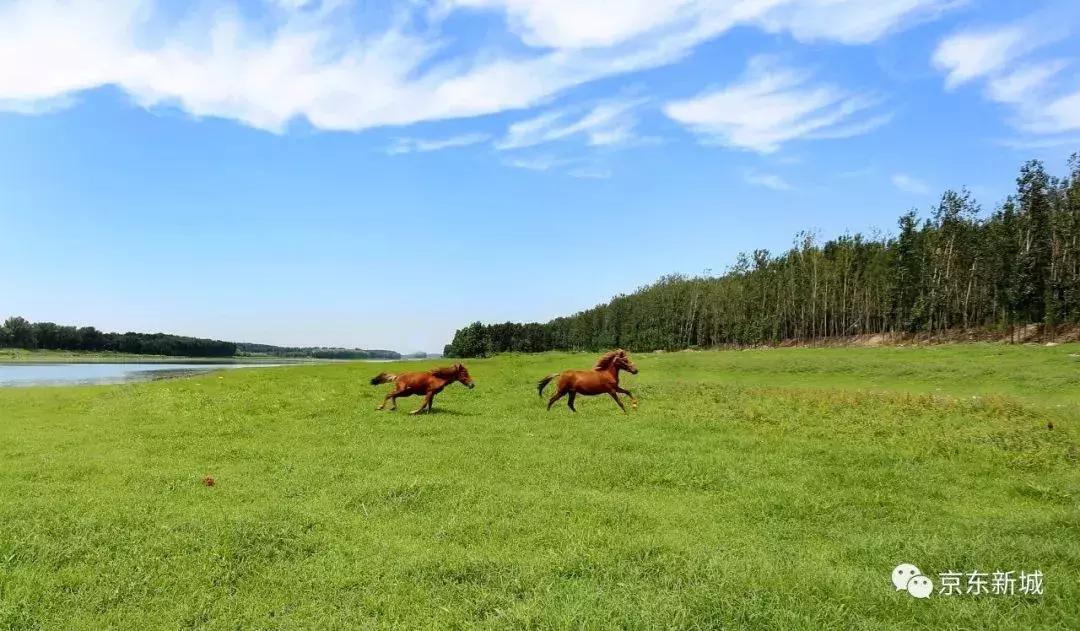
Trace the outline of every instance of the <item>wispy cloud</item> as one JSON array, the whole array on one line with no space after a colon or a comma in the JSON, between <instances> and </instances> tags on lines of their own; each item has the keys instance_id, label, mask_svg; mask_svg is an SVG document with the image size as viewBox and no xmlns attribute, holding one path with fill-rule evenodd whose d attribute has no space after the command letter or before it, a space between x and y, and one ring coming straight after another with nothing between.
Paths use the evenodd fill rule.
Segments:
<instances>
[{"instance_id":1,"label":"wispy cloud","mask_svg":"<svg viewBox=\"0 0 1080 631\"><path fill-rule=\"evenodd\" d=\"M535 154L537 155L508 157L502 161L504 166L531 171L556 173L579 179L607 179L612 177L612 171L589 156L561 156L553 154Z\"/></svg>"},{"instance_id":2,"label":"wispy cloud","mask_svg":"<svg viewBox=\"0 0 1080 631\"><path fill-rule=\"evenodd\" d=\"M622 0L615 11L610 0L446 0L447 5L499 9L507 15L512 29L526 44L538 47L569 48L606 47L619 45L659 31L676 31L687 27L701 35L723 31L736 24L752 24L768 31L789 33L801 41L837 41L852 44L871 42L911 23L931 18L960 3L956 0L769 0L752 0L741 2L719 2L707 0Z\"/></svg>"},{"instance_id":3,"label":"wispy cloud","mask_svg":"<svg viewBox=\"0 0 1080 631\"><path fill-rule=\"evenodd\" d=\"M1057 134L1080 130L1080 85L1072 87L1071 91L1047 97L1024 108L1022 128L1027 131L1038 134Z\"/></svg>"},{"instance_id":4,"label":"wispy cloud","mask_svg":"<svg viewBox=\"0 0 1080 631\"><path fill-rule=\"evenodd\" d=\"M789 2L764 0L750 5L766 5L770 8L755 21L770 32L787 32L801 41L835 41L851 44L863 44L875 41L890 33L909 25L934 19L949 10L966 3L967 0L814 0L802 2ZM736 9L747 6L735 4Z\"/></svg>"},{"instance_id":5,"label":"wispy cloud","mask_svg":"<svg viewBox=\"0 0 1080 631\"><path fill-rule=\"evenodd\" d=\"M625 143L633 139L637 119L633 112L644 100L616 100L598 104L580 116L574 117L566 110L548 112L532 118L514 123L509 128L505 137L496 143L496 147L502 150L528 147L578 136L584 137L590 146L603 146Z\"/></svg>"},{"instance_id":6,"label":"wispy cloud","mask_svg":"<svg viewBox=\"0 0 1080 631\"><path fill-rule=\"evenodd\" d=\"M521 157L508 159L503 162L506 166L533 171L547 171L557 167L565 166L572 163L572 160L550 156L535 156L531 157Z\"/></svg>"},{"instance_id":7,"label":"wispy cloud","mask_svg":"<svg viewBox=\"0 0 1080 631\"><path fill-rule=\"evenodd\" d=\"M1006 27L976 31L961 31L942 40L934 51L932 59L934 65L946 73L946 84L950 87L956 87L972 80L994 73L1016 58L1041 44L1040 38L1034 37L1023 27L1016 24Z\"/></svg>"},{"instance_id":8,"label":"wispy cloud","mask_svg":"<svg viewBox=\"0 0 1080 631\"><path fill-rule=\"evenodd\" d=\"M1012 112L1011 123L1021 133L1029 136L1054 135L1080 130L1080 84L1075 75L1063 72L1078 63L1075 58L1058 55L1047 55L1045 49L1063 40L1076 36L1078 29L1076 20L1080 13L1074 6L1062 5L1032 15L1012 23L990 27L960 30L944 38L936 48L932 60L935 66L944 73L947 87L956 88L968 83L981 83L984 96L990 100L1008 106ZM1032 141L1030 137L1017 142Z\"/></svg>"},{"instance_id":9,"label":"wispy cloud","mask_svg":"<svg viewBox=\"0 0 1080 631\"><path fill-rule=\"evenodd\" d=\"M890 179L893 185L900 190L911 194L923 196L932 194L932 189L930 185L920 179L904 173L897 173L892 175Z\"/></svg>"},{"instance_id":10,"label":"wispy cloud","mask_svg":"<svg viewBox=\"0 0 1080 631\"><path fill-rule=\"evenodd\" d=\"M988 97L1000 103L1013 104L1022 104L1029 100L1032 94L1039 93L1044 90L1048 82L1068 66L1069 61L1058 59L1052 59L1043 62L1023 65L988 80L986 92Z\"/></svg>"},{"instance_id":11,"label":"wispy cloud","mask_svg":"<svg viewBox=\"0 0 1080 631\"><path fill-rule=\"evenodd\" d=\"M816 83L809 72L781 66L774 58L757 57L752 59L742 80L724 88L709 91L691 99L670 102L663 107L667 115L699 135L707 142L765 153L774 152L787 142L802 139L847 137L866 133L887 122L891 116L887 114L866 115L866 111L878 104L879 99L867 93L854 93L823 83Z\"/></svg>"},{"instance_id":12,"label":"wispy cloud","mask_svg":"<svg viewBox=\"0 0 1080 631\"><path fill-rule=\"evenodd\" d=\"M779 175L768 173L762 173L754 171L749 171L744 174L744 180L751 185L768 188L777 191L790 191L793 187L784 179Z\"/></svg>"},{"instance_id":13,"label":"wispy cloud","mask_svg":"<svg viewBox=\"0 0 1080 631\"><path fill-rule=\"evenodd\" d=\"M447 0L395 3L381 10L365 8L362 28L356 16L359 0L269 0L246 3L193 3L181 6L161 0L68 1L10 0L0 5L0 104L32 113L36 102L51 101L103 86L116 86L142 107L177 107L194 116L228 118L256 128L280 132L297 119L323 130L356 130L483 115L537 106L578 85L680 61L701 44L741 24L791 34L805 40L869 42L949 5L946 0L892 0L871 3L852 0L756 0L734 3L699 0L626 0L614 12L608 0ZM519 40L506 47L461 45L452 33L453 16L467 16L478 11L504 18L509 37Z\"/></svg>"},{"instance_id":14,"label":"wispy cloud","mask_svg":"<svg viewBox=\"0 0 1080 631\"><path fill-rule=\"evenodd\" d=\"M444 138L434 139L408 138L404 137L396 138L392 144L386 150L388 154L394 155L417 152L428 152L477 144L485 142L491 138L490 134L480 133L472 133Z\"/></svg>"}]
</instances>

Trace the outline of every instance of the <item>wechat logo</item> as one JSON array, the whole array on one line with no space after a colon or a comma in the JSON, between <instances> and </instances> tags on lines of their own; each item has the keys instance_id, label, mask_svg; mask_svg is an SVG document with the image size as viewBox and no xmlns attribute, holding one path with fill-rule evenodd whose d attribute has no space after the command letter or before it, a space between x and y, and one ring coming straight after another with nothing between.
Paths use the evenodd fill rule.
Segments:
<instances>
[{"instance_id":1,"label":"wechat logo","mask_svg":"<svg viewBox=\"0 0 1080 631\"><path fill-rule=\"evenodd\" d=\"M933 582L928 577L924 576L918 568L911 564L905 563L899 565L893 570L891 578L894 585L898 591L906 591L912 596L916 598L923 599L927 598L932 594L934 589Z\"/></svg>"}]
</instances>

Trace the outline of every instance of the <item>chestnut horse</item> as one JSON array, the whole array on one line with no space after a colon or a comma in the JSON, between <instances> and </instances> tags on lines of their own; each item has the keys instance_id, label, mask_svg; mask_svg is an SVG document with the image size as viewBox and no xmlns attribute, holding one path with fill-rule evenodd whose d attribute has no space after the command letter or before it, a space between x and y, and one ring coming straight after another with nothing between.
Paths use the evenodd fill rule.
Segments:
<instances>
[{"instance_id":1,"label":"chestnut horse","mask_svg":"<svg viewBox=\"0 0 1080 631\"><path fill-rule=\"evenodd\" d=\"M426 409L431 410L434 397L449 385L455 382L460 382L471 390L475 385L464 365L459 363L449 367L436 368L425 372L412 372L395 375L387 373L381 373L370 380L371 385L377 385L393 381L396 388L386 396L377 410L381 410L385 408L387 401L391 402L391 409L396 410L396 398L421 394L425 395L424 401L418 409L414 410L409 414L418 414Z\"/></svg>"},{"instance_id":2,"label":"chestnut horse","mask_svg":"<svg viewBox=\"0 0 1080 631\"><path fill-rule=\"evenodd\" d=\"M624 412L628 412L616 393L622 393L629 396L633 407L637 409L637 401L629 390L619 387L619 370L626 370L632 374L637 374L638 370L621 348L601 356L592 371L577 371L569 370L549 375L538 381L538 393L542 398L544 389L549 382L558 377L557 390L548 403L547 410L562 396L569 394L568 407L575 412L574 402L577 394L590 395L609 394Z\"/></svg>"}]
</instances>

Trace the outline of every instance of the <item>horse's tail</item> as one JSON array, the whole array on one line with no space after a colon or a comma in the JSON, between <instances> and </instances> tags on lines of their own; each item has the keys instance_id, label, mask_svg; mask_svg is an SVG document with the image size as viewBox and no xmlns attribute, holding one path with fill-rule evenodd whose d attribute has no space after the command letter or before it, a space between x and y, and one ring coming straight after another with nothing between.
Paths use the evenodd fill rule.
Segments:
<instances>
[{"instance_id":1,"label":"horse's tail","mask_svg":"<svg viewBox=\"0 0 1080 631\"><path fill-rule=\"evenodd\" d=\"M559 373L553 373L545 377L540 380L537 385L538 391L538 396L542 397L544 388L546 387L549 382L559 375Z\"/></svg>"},{"instance_id":2,"label":"horse's tail","mask_svg":"<svg viewBox=\"0 0 1080 631\"><path fill-rule=\"evenodd\" d=\"M396 375L384 372L378 374L370 380L370 385L377 385L393 381L396 379Z\"/></svg>"}]
</instances>

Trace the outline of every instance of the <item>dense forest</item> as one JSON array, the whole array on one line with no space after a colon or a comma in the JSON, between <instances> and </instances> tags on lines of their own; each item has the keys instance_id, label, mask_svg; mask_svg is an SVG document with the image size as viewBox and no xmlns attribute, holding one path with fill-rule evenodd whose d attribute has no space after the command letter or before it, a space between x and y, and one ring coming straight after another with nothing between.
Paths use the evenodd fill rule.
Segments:
<instances>
[{"instance_id":1,"label":"dense forest","mask_svg":"<svg viewBox=\"0 0 1080 631\"><path fill-rule=\"evenodd\" d=\"M725 274L695 277L671 276L583 312L544 323L472 324L458 331L444 352L447 356L470 357L510 351L595 350L619 347L642 351L797 341L811 342L831 337L881 333L935 334L957 329L996 327L1005 332L1027 324L1038 324L1051 335L1060 324L1080 322L1080 153L1068 159L1068 174L1061 179L1048 174L1040 161L1030 161L1021 168L1014 193L990 213L985 213L967 190L947 190L925 218L912 211L900 216L896 233L882 236L846 235L820 243L812 234L800 233L791 248L777 255L761 249L741 256Z\"/></svg>"},{"instance_id":2,"label":"dense forest","mask_svg":"<svg viewBox=\"0 0 1080 631\"><path fill-rule=\"evenodd\" d=\"M91 326L81 327L58 325L51 322L40 322L32 323L21 317L14 316L8 318L0 328L0 347L34 349L111 352L137 354L202 357L230 357L236 353L237 345L231 342L158 333L105 333Z\"/></svg>"},{"instance_id":3,"label":"dense forest","mask_svg":"<svg viewBox=\"0 0 1080 631\"><path fill-rule=\"evenodd\" d=\"M239 343L158 333L104 333L93 327L62 326L49 322L32 323L22 317L12 316L0 326L0 348L8 347L30 349L111 352L133 354L198 357L267 356L297 358L338 359L400 359L401 355L394 351L315 347L284 347L262 344Z\"/></svg>"}]
</instances>

